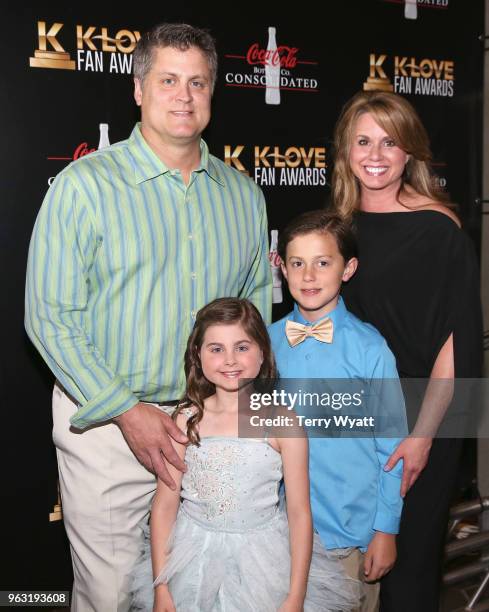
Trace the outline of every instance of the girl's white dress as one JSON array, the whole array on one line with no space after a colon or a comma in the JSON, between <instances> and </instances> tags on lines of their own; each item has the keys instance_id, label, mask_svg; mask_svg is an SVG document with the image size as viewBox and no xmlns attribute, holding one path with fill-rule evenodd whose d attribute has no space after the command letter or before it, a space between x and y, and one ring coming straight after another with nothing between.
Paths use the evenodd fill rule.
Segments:
<instances>
[{"instance_id":1,"label":"girl's white dress","mask_svg":"<svg viewBox=\"0 0 489 612\"><path fill-rule=\"evenodd\" d=\"M180 508L170 540L168 562L156 582L168 583L177 612L275 612L288 593L290 574L289 534L285 512L279 508L279 485L283 475L281 456L266 440L217 437L202 438L200 447L188 446L185 459L189 470L183 476ZM328 554L315 533L313 555L304 610L308 612L350 611L358 606L361 589L360 582L347 577L339 561ZM135 571L133 585L133 610L153 611L153 591L149 541L147 536L145 549Z\"/></svg>"}]
</instances>

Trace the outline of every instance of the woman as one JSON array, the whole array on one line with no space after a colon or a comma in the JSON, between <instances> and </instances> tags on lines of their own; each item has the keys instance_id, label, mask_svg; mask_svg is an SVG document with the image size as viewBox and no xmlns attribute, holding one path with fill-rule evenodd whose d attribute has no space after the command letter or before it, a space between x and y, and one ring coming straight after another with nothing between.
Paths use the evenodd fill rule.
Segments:
<instances>
[{"instance_id":1,"label":"woman","mask_svg":"<svg viewBox=\"0 0 489 612\"><path fill-rule=\"evenodd\" d=\"M398 542L398 560L393 570L383 580L381 588L381 610L388 612L435 612L438 608L442 553L450 503L461 449L461 439L433 438L450 402L454 377L479 377L482 357L482 330L477 267L470 239L460 230L460 223L443 193L436 188L429 167L431 156L426 132L412 105L395 93L359 92L345 105L335 130L336 155L332 189L334 206L341 215L353 217L357 227L359 246L359 270L344 289L343 295L348 308L364 320L376 326L386 339L396 358L400 377L427 380L418 399L414 401L412 388L407 399L412 436L402 442L389 461L390 468L402 457L404 464L402 494L406 495Z\"/></svg>"}]
</instances>

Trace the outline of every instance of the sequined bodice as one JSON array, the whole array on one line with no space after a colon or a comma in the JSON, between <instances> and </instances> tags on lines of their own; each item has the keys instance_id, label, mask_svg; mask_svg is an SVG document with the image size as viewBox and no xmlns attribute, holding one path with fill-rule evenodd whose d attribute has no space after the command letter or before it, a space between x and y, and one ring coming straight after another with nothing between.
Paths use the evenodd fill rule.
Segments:
<instances>
[{"instance_id":1,"label":"sequined bodice","mask_svg":"<svg viewBox=\"0 0 489 612\"><path fill-rule=\"evenodd\" d=\"M188 468L182 480L182 511L205 528L220 531L241 532L266 526L278 511L278 487L283 474L282 469L281 455L265 441L251 439L220 437L202 438L200 448L193 445L188 447L185 458Z\"/></svg>"}]
</instances>

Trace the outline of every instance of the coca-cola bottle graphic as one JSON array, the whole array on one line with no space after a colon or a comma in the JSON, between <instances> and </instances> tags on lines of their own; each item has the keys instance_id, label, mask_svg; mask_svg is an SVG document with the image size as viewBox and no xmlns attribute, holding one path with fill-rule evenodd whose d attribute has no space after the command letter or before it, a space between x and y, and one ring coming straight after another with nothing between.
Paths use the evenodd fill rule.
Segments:
<instances>
[{"instance_id":1,"label":"coca-cola bottle graphic","mask_svg":"<svg viewBox=\"0 0 489 612\"><path fill-rule=\"evenodd\" d=\"M282 303L283 299L282 288L282 276L280 266L280 258L277 252L278 238L278 230L271 230L271 240L269 257L272 275L273 286L272 293L273 298L272 300L273 304Z\"/></svg>"},{"instance_id":2,"label":"coca-cola bottle graphic","mask_svg":"<svg viewBox=\"0 0 489 612\"><path fill-rule=\"evenodd\" d=\"M417 0L405 0L404 14L405 18L410 19L417 19Z\"/></svg>"},{"instance_id":3,"label":"coca-cola bottle graphic","mask_svg":"<svg viewBox=\"0 0 489 612\"><path fill-rule=\"evenodd\" d=\"M267 51L265 65L265 79L266 83L265 94L265 100L266 104L276 105L280 104L280 58L277 51L276 36L276 27L268 27L268 38Z\"/></svg>"},{"instance_id":4,"label":"coca-cola bottle graphic","mask_svg":"<svg viewBox=\"0 0 489 612\"><path fill-rule=\"evenodd\" d=\"M98 150L110 146L110 143L108 135L109 128L109 124L105 123L100 123L99 126L100 135L99 139Z\"/></svg>"}]
</instances>

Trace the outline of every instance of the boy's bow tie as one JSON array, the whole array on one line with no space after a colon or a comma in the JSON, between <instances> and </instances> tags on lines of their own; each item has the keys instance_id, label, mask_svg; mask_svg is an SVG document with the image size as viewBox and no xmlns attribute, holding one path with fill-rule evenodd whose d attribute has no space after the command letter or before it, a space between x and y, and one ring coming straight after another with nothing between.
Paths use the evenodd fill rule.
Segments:
<instances>
[{"instance_id":1,"label":"boy's bow tie","mask_svg":"<svg viewBox=\"0 0 489 612\"><path fill-rule=\"evenodd\" d=\"M304 341L308 337L312 337L322 342L332 343L333 339L333 322L330 318L326 318L321 321L311 326L309 326L287 320L285 328L285 332L290 346L293 347Z\"/></svg>"}]
</instances>

